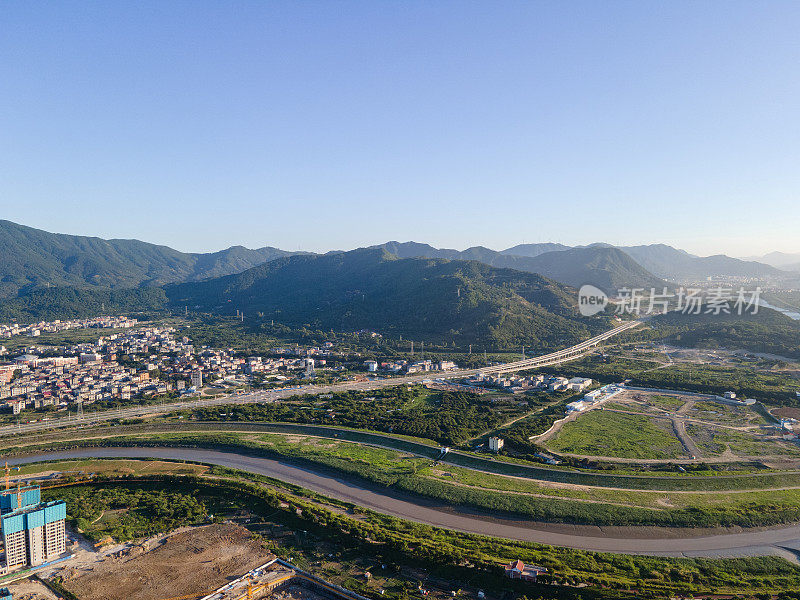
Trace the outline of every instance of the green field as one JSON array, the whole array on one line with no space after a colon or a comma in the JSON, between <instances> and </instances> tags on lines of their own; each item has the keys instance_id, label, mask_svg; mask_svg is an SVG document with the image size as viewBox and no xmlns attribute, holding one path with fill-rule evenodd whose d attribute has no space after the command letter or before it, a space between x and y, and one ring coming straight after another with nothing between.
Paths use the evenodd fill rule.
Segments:
<instances>
[{"instance_id":1,"label":"green field","mask_svg":"<svg viewBox=\"0 0 800 600\"><path fill-rule=\"evenodd\" d=\"M554 439L547 443L549 449L570 454L638 459L658 459L681 458L686 456L680 441L671 433L671 424L658 422L644 415L632 415L600 410L593 410L566 424Z\"/></svg>"},{"instance_id":2,"label":"green field","mask_svg":"<svg viewBox=\"0 0 800 600\"><path fill-rule=\"evenodd\" d=\"M650 405L669 412L673 412L682 407L686 403L685 399L678 398L673 396L659 395L650 395L645 397L645 401Z\"/></svg>"},{"instance_id":3,"label":"green field","mask_svg":"<svg viewBox=\"0 0 800 600\"><path fill-rule=\"evenodd\" d=\"M751 407L730 406L718 402L704 401L694 403L693 407L686 413L686 416L695 419L717 423L730 426L759 426L768 424L766 419Z\"/></svg>"}]
</instances>

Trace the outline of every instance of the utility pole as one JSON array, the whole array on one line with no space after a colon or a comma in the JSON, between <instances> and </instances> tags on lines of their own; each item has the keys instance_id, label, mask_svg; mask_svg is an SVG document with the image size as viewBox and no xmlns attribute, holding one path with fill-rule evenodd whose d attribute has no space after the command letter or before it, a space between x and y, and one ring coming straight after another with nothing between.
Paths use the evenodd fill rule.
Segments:
<instances>
[{"instance_id":1,"label":"utility pole","mask_svg":"<svg viewBox=\"0 0 800 600\"><path fill-rule=\"evenodd\" d=\"M473 354L472 353L472 344L470 344L469 347L469 355Z\"/></svg>"}]
</instances>

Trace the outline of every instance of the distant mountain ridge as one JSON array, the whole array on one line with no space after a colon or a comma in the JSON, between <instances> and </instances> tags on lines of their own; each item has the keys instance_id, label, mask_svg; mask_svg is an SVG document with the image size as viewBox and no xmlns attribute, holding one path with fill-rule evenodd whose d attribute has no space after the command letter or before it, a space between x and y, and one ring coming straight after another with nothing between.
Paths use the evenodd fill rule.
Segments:
<instances>
[{"instance_id":1,"label":"distant mountain ridge","mask_svg":"<svg viewBox=\"0 0 800 600\"><path fill-rule=\"evenodd\" d=\"M502 254L530 257L535 257L545 253L550 252L570 249L572 247L557 243L529 243L527 244L520 244L501 251Z\"/></svg>"},{"instance_id":2,"label":"distant mountain ridge","mask_svg":"<svg viewBox=\"0 0 800 600\"><path fill-rule=\"evenodd\" d=\"M676 281L693 280L701 280L710 277L734 277L757 278L779 277L783 274L778 270L767 265L751 261L745 261L723 255L718 255L706 257L699 257L663 244L652 244L654 245L628 246L620 248L645 268L664 278Z\"/></svg>"},{"instance_id":3,"label":"distant mountain ridge","mask_svg":"<svg viewBox=\"0 0 800 600\"><path fill-rule=\"evenodd\" d=\"M773 252L760 256L744 258L743 260L758 262L783 270L796 272L800 271L800 253Z\"/></svg>"},{"instance_id":4,"label":"distant mountain ridge","mask_svg":"<svg viewBox=\"0 0 800 600\"><path fill-rule=\"evenodd\" d=\"M625 253L616 248L604 245L543 252L533 256L522 256L500 252L479 246L460 251L448 249L438 249L426 244L411 242L401 243L394 241L374 247L383 249L400 258L422 257L427 258L443 258L451 260L476 260L487 265L540 274L566 285L577 287L589 283L611 294L624 287L658 288L667 285L665 281L644 269ZM528 247L531 254L536 251Z\"/></svg>"},{"instance_id":5,"label":"distant mountain ridge","mask_svg":"<svg viewBox=\"0 0 800 600\"><path fill-rule=\"evenodd\" d=\"M573 247L552 243L518 245L498 252L481 246L469 248L463 251L435 248L427 244L412 242L401 243L393 241L379 246L401 257L418 256L466 260L478 260L487 264L539 273L563 283L574 286L591 283L608 292L625 287L657 288L671 283L697 282L712 278L780 279L788 276L785 271L759 262L742 260L722 255L700 257L664 244L629 246L617 246L601 243Z\"/></svg>"},{"instance_id":6,"label":"distant mountain ridge","mask_svg":"<svg viewBox=\"0 0 800 600\"><path fill-rule=\"evenodd\" d=\"M204 280L239 273L266 262L302 253L289 252L273 247L254 249L237 246L211 253L184 253L165 246L134 240L106 240L95 237L56 234L0 220L0 238L3 244L0 254L0 298L26 294L47 287L69 287L93 289L120 289ZM658 288L671 283L702 280L715 277L733 277L758 280L790 278L798 276L760 262L746 261L725 256L698 257L663 244L617 247L603 243L574 247L554 243L522 244L498 251L478 245L464 250L440 249L424 243L391 241L377 246L400 258L418 257L455 260L475 260L490 266L540 274L575 288L588 282L610 293L625 287ZM769 256L776 260L789 261L792 255Z\"/></svg>"},{"instance_id":7,"label":"distant mountain ridge","mask_svg":"<svg viewBox=\"0 0 800 600\"><path fill-rule=\"evenodd\" d=\"M238 246L217 252L205 254L183 253L168 247L135 240L105 240L100 238L51 233L0 219L0 237L3 247L0 253L0 298L49 286L59 287L64 286L110 288L130 288L142 285L157 285L180 281L197 280L239 272L256 265L290 253L270 247L253 250Z\"/></svg>"}]
</instances>

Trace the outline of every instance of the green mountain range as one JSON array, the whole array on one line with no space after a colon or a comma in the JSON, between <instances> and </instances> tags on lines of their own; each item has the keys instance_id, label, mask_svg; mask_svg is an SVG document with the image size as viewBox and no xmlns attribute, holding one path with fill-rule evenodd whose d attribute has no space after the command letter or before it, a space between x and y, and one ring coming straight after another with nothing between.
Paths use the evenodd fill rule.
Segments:
<instances>
[{"instance_id":1,"label":"green mountain range","mask_svg":"<svg viewBox=\"0 0 800 600\"><path fill-rule=\"evenodd\" d=\"M105 240L100 238L50 233L0 219L0 238L2 245L0 256L0 298L7 297L45 287L73 286L77 287L124 288L197 280L235 273L289 253L278 249L269 247L253 250L238 246L217 252L204 254L183 253L168 247L134 240Z\"/></svg>"},{"instance_id":2,"label":"green mountain range","mask_svg":"<svg viewBox=\"0 0 800 600\"><path fill-rule=\"evenodd\" d=\"M773 275L774 267L725 257L700 258L664 245L617 248L604 244L573 248L552 244L526 244L500 252L478 246L463 251L435 248L426 244L390 242L373 248L323 254L294 254L270 247L252 250L237 246L216 253L193 254L135 240L112 240L50 233L0 220L3 247L0 262L0 322L27 322L110 313L195 310L232 314L241 309L250 318L268 318L287 325L349 331L368 328L388 335L457 343L483 342L497 348L527 345L530 349L563 346L604 328L605 319L581 319L575 309L575 288L587 282L611 292L623 287L658 288L668 284L658 275L702 277L708 268L738 276ZM668 322L666 318L653 321L677 344L751 347L778 354L795 355L799 326L789 320L718 319L700 323Z\"/></svg>"},{"instance_id":3,"label":"green mountain range","mask_svg":"<svg viewBox=\"0 0 800 600\"><path fill-rule=\"evenodd\" d=\"M507 269L495 268L477 261L453 261L445 259L400 258L380 247L340 253L287 257L274 260L239 274L206 281L166 286L165 291L173 307L233 314L240 309L245 315L276 320L284 324L326 330L350 331L368 329L387 335L456 343L483 341L495 347L555 347L585 338L607 326L604 319L583 319L576 312L574 290L538 275Z\"/></svg>"},{"instance_id":4,"label":"green mountain range","mask_svg":"<svg viewBox=\"0 0 800 600\"><path fill-rule=\"evenodd\" d=\"M168 247L135 240L107 240L99 238L51 233L0 219L0 238L3 242L3 250L0 254L0 298L24 294L41 288L70 286L114 289L197 281L238 273L274 259L297 254L269 246L257 249L236 246L213 253L184 253ZM723 256L698 257L663 244L622 247L600 244L572 248L556 243L522 244L499 252L479 245L463 251L436 248L423 243L394 241L377 246L401 258L441 258L453 260L476 260L488 265L540 274L572 287L590 283L611 293L623 287L659 288L669 282L697 281L712 277L732 277L759 280L788 278L793 275L766 264Z\"/></svg>"}]
</instances>

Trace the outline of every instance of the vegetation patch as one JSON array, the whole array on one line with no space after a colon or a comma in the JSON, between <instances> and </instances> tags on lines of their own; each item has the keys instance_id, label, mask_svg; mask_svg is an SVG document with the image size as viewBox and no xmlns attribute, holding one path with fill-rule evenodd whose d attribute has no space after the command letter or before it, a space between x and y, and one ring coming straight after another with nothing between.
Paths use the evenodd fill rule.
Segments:
<instances>
[{"instance_id":1,"label":"vegetation patch","mask_svg":"<svg viewBox=\"0 0 800 600\"><path fill-rule=\"evenodd\" d=\"M556 438L548 443L548 447L556 451L580 455L601 456L640 459L653 459L676 458L685 456L684 450L679 440L663 426L652 419L642 415L632 415L600 410L593 410L564 425Z\"/></svg>"},{"instance_id":2,"label":"vegetation patch","mask_svg":"<svg viewBox=\"0 0 800 600\"><path fill-rule=\"evenodd\" d=\"M181 526L198 524L208 519L207 507L191 493L163 490L158 488L133 486L116 486L104 488L83 485L42 491L46 499L61 499L67 502L67 517L76 528L88 538L97 541L110 537L117 543L169 531Z\"/></svg>"}]
</instances>

